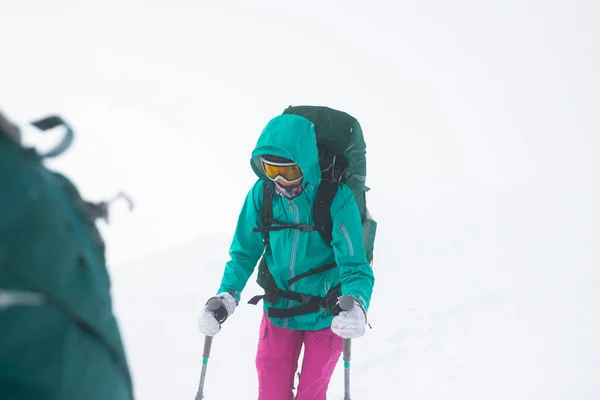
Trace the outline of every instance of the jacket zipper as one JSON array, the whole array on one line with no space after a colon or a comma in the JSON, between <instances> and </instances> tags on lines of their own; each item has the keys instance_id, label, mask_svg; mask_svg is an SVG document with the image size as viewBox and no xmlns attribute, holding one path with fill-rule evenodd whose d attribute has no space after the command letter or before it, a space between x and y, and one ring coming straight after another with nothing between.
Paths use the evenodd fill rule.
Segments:
<instances>
[{"instance_id":1,"label":"jacket zipper","mask_svg":"<svg viewBox=\"0 0 600 400\"><path fill-rule=\"evenodd\" d=\"M354 256L354 251L352 243L349 235L347 231L343 222L341 222L340 227L340 231L343 235L345 237L349 252L350 257Z\"/></svg>"},{"instance_id":2,"label":"jacket zipper","mask_svg":"<svg viewBox=\"0 0 600 400\"><path fill-rule=\"evenodd\" d=\"M293 240L290 261L290 267L289 265L290 273L290 277L294 277L294 272L296 257L298 237L299 237L299 231L295 230L294 238ZM294 214L294 220L296 224L299 224L299 215L297 206L290 200L290 206Z\"/></svg>"},{"instance_id":3,"label":"jacket zipper","mask_svg":"<svg viewBox=\"0 0 600 400\"><path fill-rule=\"evenodd\" d=\"M295 263L296 259L297 247L299 235L299 231L295 229L294 238L292 244L289 267L290 277L294 276ZM290 205L290 211L292 211L294 215L294 220L296 224L299 224L299 216L298 209L292 199L289 203ZM288 320L287 317L284 321L284 327L287 327ZM292 290L294 284L290 285L290 290ZM288 308L291 308L291 304L288 303Z\"/></svg>"}]
</instances>

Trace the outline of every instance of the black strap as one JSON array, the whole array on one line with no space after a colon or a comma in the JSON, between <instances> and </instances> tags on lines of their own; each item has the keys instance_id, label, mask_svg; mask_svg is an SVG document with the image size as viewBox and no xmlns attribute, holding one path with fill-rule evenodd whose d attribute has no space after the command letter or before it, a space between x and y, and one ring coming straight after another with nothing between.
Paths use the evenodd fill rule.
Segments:
<instances>
[{"instance_id":1,"label":"black strap","mask_svg":"<svg viewBox=\"0 0 600 400\"><path fill-rule=\"evenodd\" d=\"M263 301L266 295L255 295L257 296L253 296L248 302L248 304L255 305L257 305L262 299Z\"/></svg>"},{"instance_id":2,"label":"black strap","mask_svg":"<svg viewBox=\"0 0 600 400\"><path fill-rule=\"evenodd\" d=\"M284 224L282 225L273 225L266 227L257 227L253 228L253 232L265 232L278 231L288 229L296 229L302 232L307 232L312 231L316 229L316 227L312 225L300 224Z\"/></svg>"},{"instance_id":3,"label":"black strap","mask_svg":"<svg viewBox=\"0 0 600 400\"><path fill-rule=\"evenodd\" d=\"M318 268L312 269L302 274L298 275L295 276L287 281L288 285L291 285L299 280L304 278L310 276L325 272L332 269L337 267L337 264L334 262Z\"/></svg>"},{"instance_id":4,"label":"black strap","mask_svg":"<svg viewBox=\"0 0 600 400\"><path fill-rule=\"evenodd\" d=\"M259 228L255 228L254 231L263 231L263 240L266 247L268 248L270 247L269 238L269 232L273 222L273 204L274 192L270 186L265 182L263 185L263 194L262 217L262 221L263 225L262 229Z\"/></svg>"},{"instance_id":5,"label":"black strap","mask_svg":"<svg viewBox=\"0 0 600 400\"><path fill-rule=\"evenodd\" d=\"M289 318L301 315L308 314L324 309L333 309L337 303L337 299L341 293L341 289L339 285L330 290L326 297L312 296L294 292L286 291L282 291L275 288L262 295L255 296L247 302L256 306L261 299L275 305L281 297L301 303L301 305L290 308L277 308L273 307L269 308L268 316L275 318Z\"/></svg>"},{"instance_id":6,"label":"black strap","mask_svg":"<svg viewBox=\"0 0 600 400\"><path fill-rule=\"evenodd\" d=\"M317 197L313 206L313 217L316 227L326 244L330 247L333 238L332 234L333 224L331 213L331 206L334 198L339 188L339 186L348 166L348 161L342 156L331 155L323 152L320 156L321 181L318 188Z\"/></svg>"},{"instance_id":7,"label":"black strap","mask_svg":"<svg viewBox=\"0 0 600 400\"><path fill-rule=\"evenodd\" d=\"M290 300L302 303L306 301L310 297L299 293L288 291L284 291L280 290L273 286L272 286L262 295L258 295L251 298L247 303L255 305L261 300L267 301L269 303L274 304L278 302L280 298L284 298Z\"/></svg>"},{"instance_id":8,"label":"black strap","mask_svg":"<svg viewBox=\"0 0 600 400\"><path fill-rule=\"evenodd\" d=\"M335 306L335 301L337 300L337 296L324 298L318 297L311 297L308 302L296 307L288 308L269 308L268 315L269 317L278 318L289 318L312 313L317 312L323 309L333 309Z\"/></svg>"}]
</instances>

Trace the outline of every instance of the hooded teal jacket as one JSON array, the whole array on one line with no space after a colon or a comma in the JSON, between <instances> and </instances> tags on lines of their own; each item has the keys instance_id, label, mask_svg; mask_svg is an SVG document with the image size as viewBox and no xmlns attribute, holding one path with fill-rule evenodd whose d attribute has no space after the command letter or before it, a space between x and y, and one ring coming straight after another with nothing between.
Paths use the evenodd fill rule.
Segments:
<instances>
[{"instance_id":1,"label":"hooded teal jacket","mask_svg":"<svg viewBox=\"0 0 600 400\"><path fill-rule=\"evenodd\" d=\"M352 190L342 183L331 205L333 225L333 239L330 248L317 231L306 232L290 229L270 232L270 247L265 253L262 232L254 232L253 228L262 226L261 215L264 182L274 187L274 183L265 175L260 162L260 156L270 154L294 160L304 173L303 193L291 200L276 194L273 203L273 218L286 223L314 225L312 210L321 176L320 172L314 124L306 118L295 115L281 115L272 119L263 130L253 151L250 163L252 168L259 178L248 193L239 216L229 253L231 258L226 264L220 287L217 292L232 292L239 302L240 295L263 253L270 271L279 289L315 296L325 297L329 289L341 283L342 295L353 295L368 310L374 283L373 271L367 260L362 237L362 226L359 211ZM317 330L331 326L332 314L330 309L288 318L270 318L275 325L299 330ZM339 266L324 273L309 276L288 285L287 281L293 277L333 262ZM301 305L293 300L280 299L276 305L263 302L265 311L270 307L289 308Z\"/></svg>"}]
</instances>

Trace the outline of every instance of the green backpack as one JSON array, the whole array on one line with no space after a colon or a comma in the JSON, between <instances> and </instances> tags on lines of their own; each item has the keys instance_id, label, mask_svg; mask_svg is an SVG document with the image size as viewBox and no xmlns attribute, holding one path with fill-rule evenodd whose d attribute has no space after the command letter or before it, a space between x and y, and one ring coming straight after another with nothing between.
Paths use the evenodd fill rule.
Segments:
<instances>
[{"instance_id":1,"label":"green backpack","mask_svg":"<svg viewBox=\"0 0 600 400\"><path fill-rule=\"evenodd\" d=\"M372 263L374 246L377 224L371 216L366 206L366 192L370 190L366 185L367 172L366 161L366 145L361 126L357 119L347 113L324 106L290 106L282 113L299 115L308 119L314 124L317 140L322 180L318 190L318 198L322 201L317 201L313 210L313 218L320 234L328 245L331 241L332 219L329 210L340 183L347 185L353 192L359 209L363 226L363 239L368 261Z\"/></svg>"},{"instance_id":2,"label":"green backpack","mask_svg":"<svg viewBox=\"0 0 600 400\"><path fill-rule=\"evenodd\" d=\"M96 218L107 218L108 202L95 203L84 201L69 178L45 168L43 159L58 156L68 148L73 138L73 131L60 117L52 116L32 123L42 131L64 126L66 134L63 141L52 151L42 154L21 144L20 129L0 115L0 399L23 400L128 400L133 399L133 386L120 333L112 308L109 276L106 268L104 243L95 225Z\"/></svg>"}]
</instances>

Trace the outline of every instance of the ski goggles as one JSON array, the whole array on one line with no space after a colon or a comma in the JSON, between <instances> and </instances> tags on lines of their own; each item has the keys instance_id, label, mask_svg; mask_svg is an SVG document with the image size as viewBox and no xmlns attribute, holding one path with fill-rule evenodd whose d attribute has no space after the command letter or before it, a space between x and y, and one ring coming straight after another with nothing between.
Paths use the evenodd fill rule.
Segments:
<instances>
[{"instance_id":1,"label":"ski goggles","mask_svg":"<svg viewBox=\"0 0 600 400\"><path fill-rule=\"evenodd\" d=\"M298 164L292 162L290 163L282 163L278 162L268 161L261 157L261 160L265 174L272 180L277 180L275 179L281 178L290 183L294 183L300 180L304 176Z\"/></svg>"}]
</instances>

